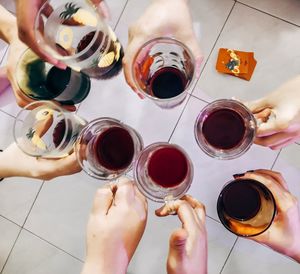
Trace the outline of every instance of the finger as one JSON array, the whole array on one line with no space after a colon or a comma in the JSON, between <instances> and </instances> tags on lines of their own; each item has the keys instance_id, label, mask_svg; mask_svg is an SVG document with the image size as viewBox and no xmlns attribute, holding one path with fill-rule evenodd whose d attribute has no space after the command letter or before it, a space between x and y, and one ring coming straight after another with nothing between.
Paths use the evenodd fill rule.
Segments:
<instances>
[{"instance_id":1,"label":"finger","mask_svg":"<svg viewBox=\"0 0 300 274\"><path fill-rule=\"evenodd\" d=\"M257 169L259 170L255 170L255 174L256 173L263 175L267 175L274 179L275 181L288 191L288 186L285 180L280 172L278 172L271 170L261 169Z\"/></svg>"},{"instance_id":2,"label":"finger","mask_svg":"<svg viewBox=\"0 0 300 274\"><path fill-rule=\"evenodd\" d=\"M74 174L79 172L81 171L81 167L79 164L75 153L73 151L73 153L66 157L62 159L59 159L59 163L57 165L62 172L60 174L61 176Z\"/></svg>"},{"instance_id":3,"label":"finger","mask_svg":"<svg viewBox=\"0 0 300 274\"><path fill-rule=\"evenodd\" d=\"M122 61L123 63L123 68L125 79L127 83L132 89L134 91L137 93L138 93L138 89L133 79L132 70L132 68L134 60L135 57L138 52L139 48L141 47L143 43L142 43L141 39L137 39L133 38L133 40L129 41L128 44L127 48L125 51L124 57Z\"/></svg>"},{"instance_id":4,"label":"finger","mask_svg":"<svg viewBox=\"0 0 300 274\"><path fill-rule=\"evenodd\" d=\"M277 146L278 145L286 142L296 135L292 132L282 131L284 132L279 132L269 136L265 137L257 137L254 142L258 145L269 147Z\"/></svg>"},{"instance_id":5,"label":"finger","mask_svg":"<svg viewBox=\"0 0 300 274\"><path fill-rule=\"evenodd\" d=\"M135 194L134 185L132 181L126 177L121 177L118 181L117 186L116 184L117 189L115 195L115 204L117 205L121 204L119 205L125 204L123 203L129 204L133 202L135 198Z\"/></svg>"},{"instance_id":6,"label":"finger","mask_svg":"<svg viewBox=\"0 0 300 274\"><path fill-rule=\"evenodd\" d=\"M186 230L182 228L178 228L180 229L177 229L171 234L169 242L170 252L177 252L177 254L173 254L177 257L174 258L178 258L177 256L179 256L179 257L185 253L185 248L186 242L188 238L188 234Z\"/></svg>"},{"instance_id":7,"label":"finger","mask_svg":"<svg viewBox=\"0 0 300 274\"><path fill-rule=\"evenodd\" d=\"M206 213L205 212L205 206L200 202L191 196L190 195L186 195L181 198L181 199L187 201L193 208L199 219L201 223L205 224Z\"/></svg>"},{"instance_id":8,"label":"finger","mask_svg":"<svg viewBox=\"0 0 300 274\"><path fill-rule=\"evenodd\" d=\"M202 51L197 40L195 35L193 35L193 38L188 41L185 42L186 44L189 48L193 54L195 59L195 67L197 79L200 75L201 69L201 65L203 61L204 57L202 53Z\"/></svg>"},{"instance_id":9,"label":"finger","mask_svg":"<svg viewBox=\"0 0 300 274\"><path fill-rule=\"evenodd\" d=\"M284 119L279 119L275 117L271 118L273 119L269 118L267 122L263 123L260 124L257 131L257 137L263 137L271 135L275 133L283 131L287 129L289 125L288 120ZM273 111L274 113L274 110Z\"/></svg>"},{"instance_id":10,"label":"finger","mask_svg":"<svg viewBox=\"0 0 300 274\"><path fill-rule=\"evenodd\" d=\"M272 106L265 97L260 99L254 101L246 102L243 103L250 109L250 111L255 114L262 111L267 108L272 108Z\"/></svg>"},{"instance_id":11,"label":"finger","mask_svg":"<svg viewBox=\"0 0 300 274\"><path fill-rule=\"evenodd\" d=\"M270 114L271 116L272 110L269 108L267 108L259 112L254 114L254 116L256 119L257 120L261 123L266 122L268 121Z\"/></svg>"},{"instance_id":12,"label":"finger","mask_svg":"<svg viewBox=\"0 0 300 274\"><path fill-rule=\"evenodd\" d=\"M193 209L189 203L185 201L181 200L177 200L173 202L168 202L165 206L155 211L155 214L160 217L164 216L168 216L171 212L176 212L179 218L182 223L183 228L185 228L188 232L189 233L195 233L195 228L199 227L198 226L197 221L194 214Z\"/></svg>"},{"instance_id":13,"label":"finger","mask_svg":"<svg viewBox=\"0 0 300 274\"><path fill-rule=\"evenodd\" d=\"M111 206L113 202L113 194L110 188L110 185L108 184L98 189L95 196L93 205L92 209L92 213L96 215L100 214L105 215L107 215Z\"/></svg>"},{"instance_id":14,"label":"finger","mask_svg":"<svg viewBox=\"0 0 300 274\"><path fill-rule=\"evenodd\" d=\"M277 146L271 146L269 147L273 150L278 150L283 148L295 142L296 140L296 138L291 138L289 139L288 139L281 143L276 145Z\"/></svg>"},{"instance_id":15,"label":"finger","mask_svg":"<svg viewBox=\"0 0 300 274\"><path fill-rule=\"evenodd\" d=\"M102 16L108 20L110 20L111 19L110 12L109 8L105 1L100 1L99 8L99 10Z\"/></svg>"}]
</instances>

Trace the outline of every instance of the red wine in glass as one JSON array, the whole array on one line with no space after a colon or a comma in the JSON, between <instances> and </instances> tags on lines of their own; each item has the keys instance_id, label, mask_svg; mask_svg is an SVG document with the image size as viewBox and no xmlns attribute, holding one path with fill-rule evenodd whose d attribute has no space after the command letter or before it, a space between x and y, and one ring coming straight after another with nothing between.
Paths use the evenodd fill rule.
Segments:
<instances>
[{"instance_id":1,"label":"red wine in glass","mask_svg":"<svg viewBox=\"0 0 300 274\"><path fill-rule=\"evenodd\" d=\"M107 169L115 171L125 169L131 165L134 155L134 142L132 137L129 132L125 129L120 127L110 127L100 134L96 139L94 145L94 149L96 157L97 162L102 166Z\"/></svg>"},{"instance_id":2,"label":"red wine in glass","mask_svg":"<svg viewBox=\"0 0 300 274\"><path fill-rule=\"evenodd\" d=\"M253 180L244 180L243 182L239 182L230 184L224 189L221 202L222 203L222 207L226 214L232 218L238 220L242 220L242 221L251 219L256 216L261 206L261 201L260 194L257 188L253 182Z\"/></svg>"},{"instance_id":3,"label":"red wine in glass","mask_svg":"<svg viewBox=\"0 0 300 274\"><path fill-rule=\"evenodd\" d=\"M243 119L239 113L231 109L220 109L215 111L214 111L208 115L203 123L202 131L205 139L212 146L218 149L232 149L239 146L243 139L245 134L246 130L245 124Z\"/></svg>"},{"instance_id":4,"label":"red wine in glass","mask_svg":"<svg viewBox=\"0 0 300 274\"><path fill-rule=\"evenodd\" d=\"M152 154L149 160L148 165L148 174L154 183L164 188L174 187L181 184L185 179L188 173L188 161L183 153L177 149L173 147L165 147L157 150Z\"/></svg>"},{"instance_id":5,"label":"red wine in glass","mask_svg":"<svg viewBox=\"0 0 300 274\"><path fill-rule=\"evenodd\" d=\"M155 72L149 80L149 87L148 87L150 95L162 99L167 99L175 97L182 93L185 89L187 85L187 80L185 74L178 69L173 67L164 67Z\"/></svg>"}]
</instances>

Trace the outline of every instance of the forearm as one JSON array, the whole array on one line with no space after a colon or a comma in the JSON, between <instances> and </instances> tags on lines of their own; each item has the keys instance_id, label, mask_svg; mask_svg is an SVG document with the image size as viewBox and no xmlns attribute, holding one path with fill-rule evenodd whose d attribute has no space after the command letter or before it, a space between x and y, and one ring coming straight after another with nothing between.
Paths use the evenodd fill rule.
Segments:
<instances>
[{"instance_id":1,"label":"forearm","mask_svg":"<svg viewBox=\"0 0 300 274\"><path fill-rule=\"evenodd\" d=\"M7 156L4 149L4 151L0 153L0 178L4 178L16 176L14 173L12 166L13 166L13 162L12 164L11 161L10 157L5 157Z\"/></svg>"},{"instance_id":2,"label":"forearm","mask_svg":"<svg viewBox=\"0 0 300 274\"><path fill-rule=\"evenodd\" d=\"M10 44L12 41L18 38L18 33L16 19L14 15L13 15L9 12L1 5L0 6L0 39L2 39L6 42Z\"/></svg>"}]
</instances>

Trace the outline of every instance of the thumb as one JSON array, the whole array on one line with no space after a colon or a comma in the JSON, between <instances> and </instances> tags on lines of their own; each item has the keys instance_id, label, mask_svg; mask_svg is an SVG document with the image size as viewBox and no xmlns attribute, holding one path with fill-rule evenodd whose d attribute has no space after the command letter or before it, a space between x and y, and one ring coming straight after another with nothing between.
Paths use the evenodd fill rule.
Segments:
<instances>
[{"instance_id":1,"label":"thumb","mask_svg":"<svg viewBox=\"0 0 300 274\"><path fill-rule=\"evenodd\" d=\"M266 108L272 108L272 105L268 102L266 98L262 98L254 101L246 102L243 103L252 113L256 113L261 111L265 109Z\"/></svg>"},{"instance_id":2,"label":"thumb","mask_svg":"<svg viewBox=\"0 0 300 274\"><path fill-rule=\"evenodd\" d=\"M186 242L188 238L188 233L185 229L181 228L175 230L171 235L169 243L170 251L176 253L172 255L183 256L185 251Z\"/></svg>"}]
</instances>

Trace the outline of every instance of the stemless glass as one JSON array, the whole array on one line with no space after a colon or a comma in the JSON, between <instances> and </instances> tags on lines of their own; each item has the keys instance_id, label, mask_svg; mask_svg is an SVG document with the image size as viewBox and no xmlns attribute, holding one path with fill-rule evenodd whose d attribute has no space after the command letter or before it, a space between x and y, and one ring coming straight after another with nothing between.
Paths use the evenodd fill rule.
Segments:
<instances>
[{"instance_id":1,"label":"stemless glass","mask_svg":"<svg viewBox=\"0 0 300 274\"><path fill-rule=\"evenodd\" d=\"M134 166L134 177L138 187L142 194L151 200L157 202L165 203L173 201L182 197L189 189L193 179L193 165L187 153L178 145L161 142L149 145L141 152Z\"/></svg>"},{"instance_id":2,"label":"stemless glass","mask_svg":"<svg viewBox=\"0 0 300 274\"><path fill-rule=\"evenodd\" d=\"M236 179L226 184L219 195L217 203L217 210L219 218L223 225L231 232L239 236L247 237L256 236L266 231L271 225L276 214L276 207L275 200L270 190L263 184L258 181L251 179Z\"/></svg>"},{"instance_id":3,"label":"stemless glass","mask_svg":"<svg viewBox=\"0 0 300 274\"><path fill-rule=\"evenodd\" d=\"M176 106L183 102L195 78L195 62L194 57L189 49L182 43L174 39L165 37L161 37L149 41L140 48L134 59L132 69L133 78L136 85L143 95L149 98L156 104L162 108L171 108Z\"/></svg>"},{"instance_id":4,"label":"stemless glass","mask_svg":"<svg viewBox=\"0 0 300 274\"><path fill-rule=\"evenodd\" d=\"M255 137L257 124L255 118L249 109L241 103L235 100L227 99L220 99L212 102L202 109L195 122L194 129L195 138L200 148L208 155L214 158L225 160L236 158L245 153L253 143Z\"/></svg>"},{"instance_id":5,"label":"stemless glass","mask_svg":"<svg viewBox=\"0 0 300 274\"><path fill-rule=\"evenodd\" d=\"M86 75L80 72L75 71L68 67L66 70L61 70L54 66L40 59L31 49L26 49L18 63L16 76L18 85L24 95L34 100L55 100L66 105L72 105L80 103L86 98L89 93L91 84L90 83L90 78Z\"/></svg>"},{"instance_id":6,"label":"stemless glass","mask_svg":"<svg viewBox=\"0 0 300 274\"><path fill-rule=\"evenodd\" d=\"M93 5L91 1L79 0L47 0L43 5L36 16L35 23L35 35L40 48L57 59L63 62L74 70L81 71L87 74L91 77L99 79L104 79L112 77L121 71L122 65L123 49L116 36L109 26L106 23L103 17Z\"/></svg>"},{"instance_id":7,"label":"stemless glass","mask_svg":"<svg viewBox=\"0 0 300 274\"><path fill-rule=\"evenodd\" d=\"M96 119L87 124L85 128L81 132L76 143L75 150L78 161L85 172L92 177L103 180L109 180L116 179L130 170L138 154L143 148L143 141L139 133L129 126L122 123L118 120L105 117Z\"/></svg>"},{"instance_id":8,"label":"stemless glass","mask_svg":"<svg viewBox=\"0 0 300 274\"><path fill-rule=\"evenodd\" d=\"M67 111L55 104L49 101L40 101L28 104L27 106L18 113L14 122L13 133L15 141L21 150L25 153L31 156L49 158L59 158L65 156L71 152L78 136L80 132L87 122L75 114Z\"/></svg>"}]
</instances>

